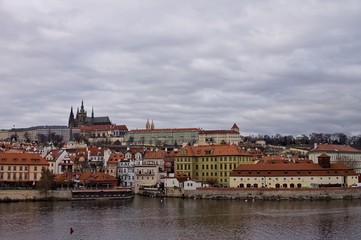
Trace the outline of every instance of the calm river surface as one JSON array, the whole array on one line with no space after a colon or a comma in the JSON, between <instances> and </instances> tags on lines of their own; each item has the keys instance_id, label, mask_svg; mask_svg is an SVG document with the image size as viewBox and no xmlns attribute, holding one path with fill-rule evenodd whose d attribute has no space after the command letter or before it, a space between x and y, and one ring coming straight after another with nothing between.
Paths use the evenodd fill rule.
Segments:
<instances>
[{"instance_id":1,"label":"calm river surface","mask_svg":"<svg viewBox=\"0 0 361 240\"><path fill-rule=\"evenodd\" d=\"M51 202L7 203L0 203L0 239L20 240L57 239L163 239L175 240L180 239L361 239L361 200L309 201L250 201L170 199L149 198L137 196L134 200L114 201ZM70 227L75 231L70 235Z\"/></svg>"}]
</instances>

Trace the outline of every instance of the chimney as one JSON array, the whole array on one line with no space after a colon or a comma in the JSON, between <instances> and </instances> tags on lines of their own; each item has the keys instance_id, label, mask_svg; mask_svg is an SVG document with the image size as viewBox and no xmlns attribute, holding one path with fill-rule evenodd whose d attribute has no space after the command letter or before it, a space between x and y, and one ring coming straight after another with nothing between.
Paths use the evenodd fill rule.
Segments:
<instances>
[{"instance_id":1,"label":"chimney","mask_svg":"<svg viewBox=\"0 0 361 240\"><path fill-rule=\"evenodd\" d=\"M328 155L324 153L319 156L318 157L318 164L323 168L329 168L331 167L330 162L330 156L328 156Z\"/></svg>"}]
</instances>

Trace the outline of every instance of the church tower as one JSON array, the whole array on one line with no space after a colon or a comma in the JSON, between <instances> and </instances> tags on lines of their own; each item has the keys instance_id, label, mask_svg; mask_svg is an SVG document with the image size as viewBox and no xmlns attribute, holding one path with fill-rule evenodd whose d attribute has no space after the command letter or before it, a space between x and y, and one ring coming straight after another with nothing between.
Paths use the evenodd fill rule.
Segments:
<instances>
[{"instance_id":1,"label":"church tower","mask_svg":"<svg viewBox=\"0 0 361 240\"><path fill-rule=\"evenodd\" d=\"M148 118L146 124L145 128L148 130L151 128L149 121L149 120Z\"/></svg>"},{"instance_id":2,"label":"church tower","mask_svg":"<svg viewBox=\"0 0 361 240\"><path fill-rule=\"evenodd\" d=\"M239 133L240 129L239 131L239 128L236 123L234 123L231 129L232 130L238 133Z\"/></svg>"},{"instance_id":3,"label":"church tower","mask_svg":"<svg viewBox=\"0 0 361 240\"><path fill-rule=\"evenodd\" d=\"M73 111L73 107L71 107L71 109L68 122L68 127L71 128L75 127L75 121Z\"/></svg>"},{"instance_id":4,"label":"church tower","mask_svg":"<svg viewBox=\"0 0 361 240\"><path fill-rule=\"evenodd\" d=\"M87 116L87 112L85 111L83 102L82 100L80 111L78 110L76 118L77 125L84 125L86 121Z\"/></svg>"}]
</instances>

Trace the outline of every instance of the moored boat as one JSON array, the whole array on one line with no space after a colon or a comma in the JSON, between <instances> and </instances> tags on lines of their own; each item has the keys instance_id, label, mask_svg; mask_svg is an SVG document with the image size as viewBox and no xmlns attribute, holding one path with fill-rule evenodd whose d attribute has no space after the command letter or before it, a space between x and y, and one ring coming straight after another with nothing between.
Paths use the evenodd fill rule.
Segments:
<instances>
[{"instance_id":1,"label":"moored boat","mask_svg":"<svg viewBox=\"0 0 361 240\"><path fill-rule=\"evenodd\" d=\"M120 189L88 189L76 190L72 190L72 195L71 200L113 200L126 199L130 199L134 197L134 193L131 189L127 188L122 188Z\"/></svg>"}]
</instances>

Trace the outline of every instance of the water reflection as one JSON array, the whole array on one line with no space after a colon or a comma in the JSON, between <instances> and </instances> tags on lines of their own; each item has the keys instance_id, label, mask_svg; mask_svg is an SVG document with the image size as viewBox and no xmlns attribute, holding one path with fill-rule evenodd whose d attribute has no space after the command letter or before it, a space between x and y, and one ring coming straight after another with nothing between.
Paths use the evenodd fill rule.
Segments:
<instances>
[{"instance_id":1,"label":"water reflection","mask_svg":"<svg viewBox=\"0 0 361 240\"><path fill-rule=\"evenodd\" d=\"M359 221L361 217L361 202L356 200L338 201L280 201L252 202L221 200L165 199L136 197L132 200L118 201L50 202L10 203L0 203L0 223L1 239L142 239L282 239L358 239L361 235L361 227ZM70 227L74 228L74 232L71 236L69 231Z\"/></svg>"}]
</instances>

